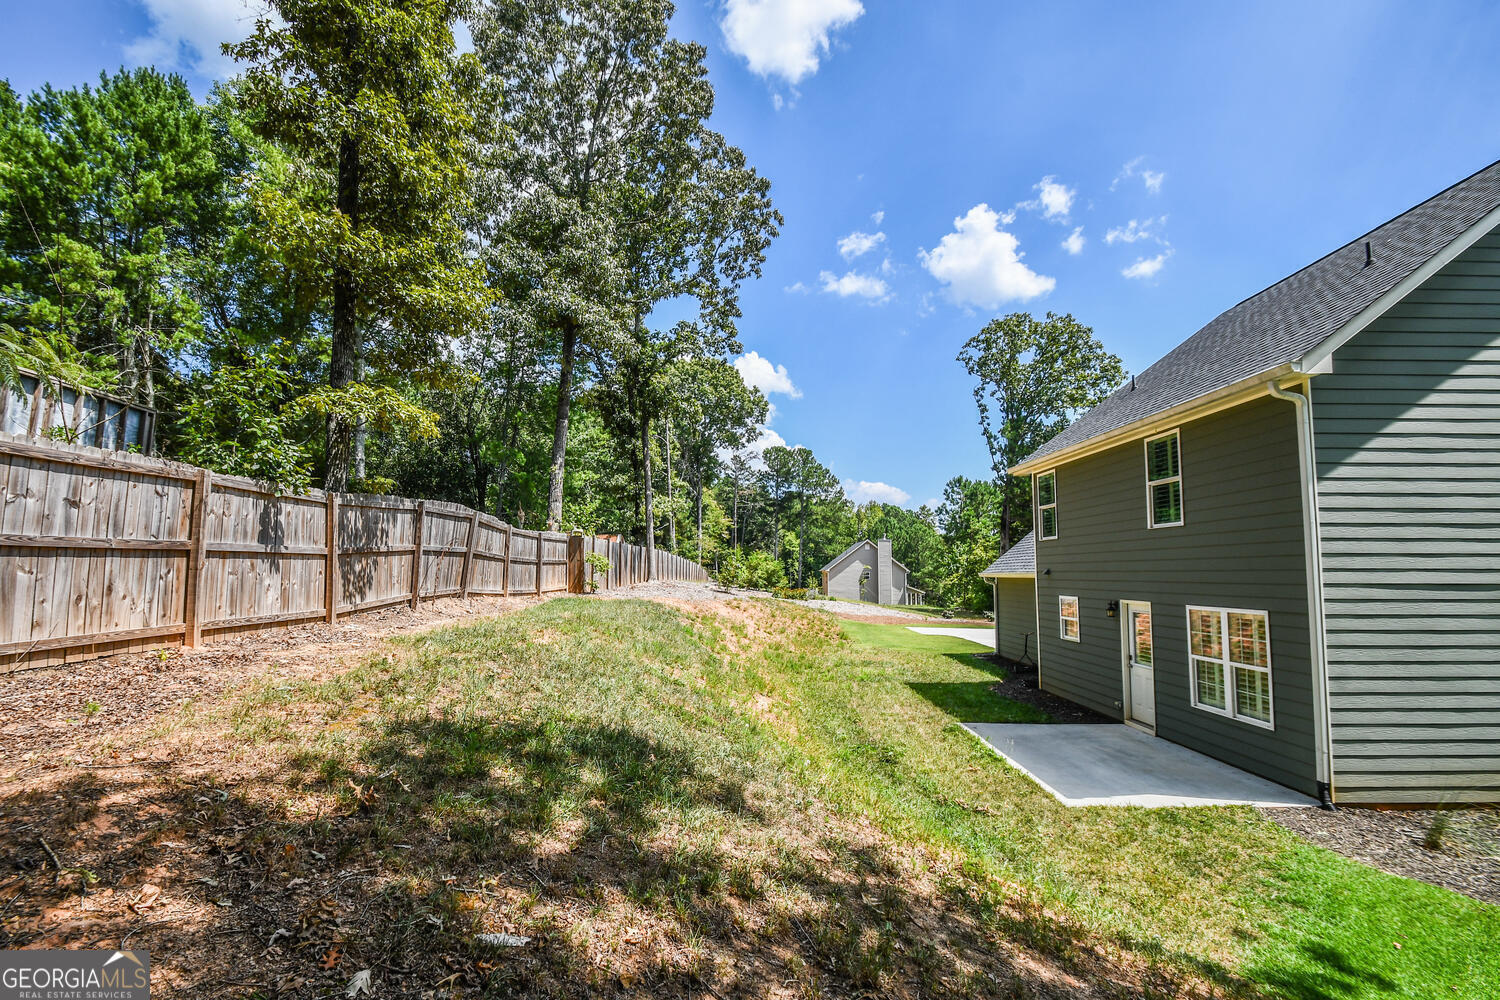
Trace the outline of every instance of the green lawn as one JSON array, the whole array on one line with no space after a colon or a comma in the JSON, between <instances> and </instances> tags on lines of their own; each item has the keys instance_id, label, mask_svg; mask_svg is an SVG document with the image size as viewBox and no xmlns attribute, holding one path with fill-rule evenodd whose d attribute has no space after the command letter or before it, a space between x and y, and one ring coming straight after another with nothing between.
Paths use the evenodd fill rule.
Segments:
<instances>
[{"instance_id":1,"label":"green lawn","mask_svg":"<svg viewBox=\"0 0 1500 1000\"><path fill-rule=\"evenodd\" d=\"M460 973L484 995L569 996L635 989L660 995L763 995L1071 996L1076 978L1106 995L1291 997L1318 1000L1500 996L1500 908L1378 872L1314 847L1248 809L1064 809L959 726L960 721L1040 721L1039 713L988 693L998 674L971 643L856 622L776 601L743 602L694 618L657 603L577 598L554 601L505 618L430 632L329 680L266 682L217 708L200 707L173 730L194 743L220 738L234 760L266 769L263 785L238 784L216 823L254 834L268 849L235 847L238 864L209 874L228 887L238 877L255 893L253 906L222 918L252 927L262 945L291 906L280 888L305 879L341 886L326 866L381 873L387 888L365 896L341 930L348 947L379 954L380 982L428 983ZM528 950L499 958L467 942L481 928L534 936Z\"/></svg>"},{"instance_id":2,"label":"green lawn","mask_svg":"<svg viewBox=\"0 0 1500 1000\"><path fill-rule=\"evenodd\" d=\"M1383 873L1315 847L1247 809L1065 809L955 726L955 721L1003 721L1004 708L978 718L968 698L942 719L931 710L946 708L930 698L910 699L924 684L983 685L989 674L961 640L920 636L902 627L848 623L850 640L798 701L829 717L829 746L847 726L859 725L867 741L890 746L906 766L900 775L853 769L840 776L842 787L858 787L892 826L962 846L973 862L1002 878L1020 878L1054 906L1063 907L1123 941L1142 943L1183 963L1246 979L1282 996L1303 997L1500 997L1500 910L1442 889ZM946 804L957 801L987 807L981 816L965 815ZM872 684L871 662L879 662L882 683Z\"/></svg>"}]
</instances>

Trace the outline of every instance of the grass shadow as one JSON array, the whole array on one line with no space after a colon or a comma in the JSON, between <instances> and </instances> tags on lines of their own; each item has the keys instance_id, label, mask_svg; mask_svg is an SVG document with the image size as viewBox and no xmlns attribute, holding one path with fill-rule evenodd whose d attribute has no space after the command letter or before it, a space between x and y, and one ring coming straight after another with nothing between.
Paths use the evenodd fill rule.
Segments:
<instances>
[{"instance_id":1,"label":"grass shadow","mask_svg":"<svg viewBox=\"0 0 1500 1000\"><path fill-rule=\"evenodd\" d=\"M905 686L960 723L1031 723L1048 721L1045 713L1033 707L998 696L992 690L994 682L986 680L969 682L908 682Z\"/></svg>"}]
</instances>

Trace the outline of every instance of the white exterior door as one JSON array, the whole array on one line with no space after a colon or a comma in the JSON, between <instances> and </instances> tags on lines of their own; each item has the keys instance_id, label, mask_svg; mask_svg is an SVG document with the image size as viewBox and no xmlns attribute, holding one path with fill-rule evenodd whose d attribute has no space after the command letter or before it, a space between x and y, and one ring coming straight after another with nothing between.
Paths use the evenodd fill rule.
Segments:
<instances>
[{"instance_id":1,"label":"white exterior door","mask_svg":"<svg viewBox=\"0 0 1500 1000\"><path fill-rule=\"evenodd\" d=\"M1151 610L1149 603L1123 601L1124 639L1126 670L1126 719L1154 729L1155 723L1154 700L1154 651Z\"/></svg>"}]
</instances>

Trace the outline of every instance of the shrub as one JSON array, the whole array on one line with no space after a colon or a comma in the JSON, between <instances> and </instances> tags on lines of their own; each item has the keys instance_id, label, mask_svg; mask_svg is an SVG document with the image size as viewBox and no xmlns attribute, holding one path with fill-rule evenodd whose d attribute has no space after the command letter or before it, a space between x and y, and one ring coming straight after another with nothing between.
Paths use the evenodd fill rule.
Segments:
<instances>
[{"instance_id":1,"label":"shrub","mask_svg":"<svg viewBox=\"0 0 1500 1000\"><path fill-rule=\"evenodd\" d=\"M599 583L598 578L606 576L612 568L609 558L600 552L588 552L584 558L586 564L594 570L594 574L589 577L587 581L591 592L597 591Z\"/></svg>"},{"instance_id":2,"label":"shrub","mask_svg":"<svg viewBox=\"0 0 1500 1000\"><path fill-rule=\"evenodd\" d=\"M792 600L815 600L821 596L818 591L813 588L805 588L782 587L778 586L770 589L773 597Z\"/></svg>"},{"instance_id":3,"label":"shrub","mask_svg":"<svg viewBox=\"0 0 1500 1000\"><path fill-rule=\"evenodd\" d=\"M767 590L785 586L786 582L785 570L776 559L768 553L760 551L745 553L737 550L729 553L721 560L717 578L721 586Z\"/></svg>"}]
</instances>

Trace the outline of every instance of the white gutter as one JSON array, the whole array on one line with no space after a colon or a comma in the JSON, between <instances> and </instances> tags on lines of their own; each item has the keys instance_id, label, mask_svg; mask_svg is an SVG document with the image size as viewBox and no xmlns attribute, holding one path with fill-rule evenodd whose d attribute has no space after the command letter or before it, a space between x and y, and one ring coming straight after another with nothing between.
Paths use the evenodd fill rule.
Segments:
<instances>
[{"instance_id":1,"label":"white gutter","mask_svg":"<svg viewBox=\"0 0 1500 1000\"><path fill-rule=\"evenodd\" d=\"M1320 799L1327 809L1333 807L1332 768L1332 745L1329 700L1328 663L1326 637L1316 459L1314 448L1314 428L1309 383L1303 383L1307 395L1286 391L1273 379L1266 384L1268 395L1293 403L1298 412L1297 431L1301 483L1309 616L1309 634L1313 665L1314 711L1316 773Z\"/></svg>"}]
</instances>

